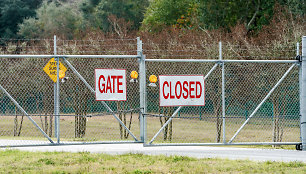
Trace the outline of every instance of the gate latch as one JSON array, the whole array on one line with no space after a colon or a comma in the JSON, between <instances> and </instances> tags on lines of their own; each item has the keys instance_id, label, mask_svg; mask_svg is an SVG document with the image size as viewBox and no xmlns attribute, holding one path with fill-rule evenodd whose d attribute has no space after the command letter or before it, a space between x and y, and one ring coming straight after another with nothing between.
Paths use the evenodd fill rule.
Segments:
<instances>
[{"instance_id":1,"label":"gate latch","mask_svg":"<svg viewBox=\"0 0 306 174\"><path fill-rule=\"evenodd\" d=\"M296 60L298 60L300 62L302 62L302 56L298 55L296 56Z\"/></svg>"}]
</instances>

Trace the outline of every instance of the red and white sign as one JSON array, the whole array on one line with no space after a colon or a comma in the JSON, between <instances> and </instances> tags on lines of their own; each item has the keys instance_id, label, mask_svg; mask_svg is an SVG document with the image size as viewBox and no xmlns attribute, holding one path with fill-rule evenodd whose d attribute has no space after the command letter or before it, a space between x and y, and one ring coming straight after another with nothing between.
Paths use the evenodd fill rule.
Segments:
<instances>
[{"instance_id":1,"label":"red and white sign","mask_svg":"<svg viewBox=\"0 0 306 174\"><path fill-rule=\"evenodd\" d=\"M125 101L126 99L126 70L120 69L95 69L95 74L96 84L95 88L96 96L96 100L103 101L107 100L108 101Z\"/></svg>"},{"instance_id":2,"label":"red and white sign","mask_svg":"<svg viewBox=\"0 0 306 174\"><path fill-rule=\"evenodd\" d=\"M200 75L161 75L160 77L159 75L160 101L160 106L204 106L205 104L205 89L204 76Z\"/></svg>"}]
</instances>

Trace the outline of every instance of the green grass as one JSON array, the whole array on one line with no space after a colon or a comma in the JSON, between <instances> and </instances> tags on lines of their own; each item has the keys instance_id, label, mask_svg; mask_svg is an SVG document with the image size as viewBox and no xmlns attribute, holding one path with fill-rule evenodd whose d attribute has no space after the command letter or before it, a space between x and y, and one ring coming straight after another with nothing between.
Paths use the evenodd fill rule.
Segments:
<instances>
[{"instance_id":1,"label":"green grass","mask_svg":"<svg viewBox=\"0 0 306 174\"><path fill-rule=\"evenodd\" d=\"M0 173L133 173L131 174L170 173L288 173L292 174L297 173L306 173L306 164L301 162L291 162L287 163L283 162L274 162L270 161L264 162L257 162L246 160L233 160L209 158L205 159L199 159L181 156L173 156L169 157L163 156L152 156L137 154L115 155L116 156L101 154L93 154L85 152L79 153L49 152L28 152L13 150L0 150Z\"/></svg>"}]
</instances>

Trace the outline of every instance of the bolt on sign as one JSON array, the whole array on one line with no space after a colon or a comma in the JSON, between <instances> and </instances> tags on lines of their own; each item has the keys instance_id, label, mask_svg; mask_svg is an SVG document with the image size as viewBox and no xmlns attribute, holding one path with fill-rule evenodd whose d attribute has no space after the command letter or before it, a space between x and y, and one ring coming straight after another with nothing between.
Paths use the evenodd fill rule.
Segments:
<instances>
[{"instance_id":1,"label":"bolt on sign","mask_svg":"<svg viewBox=\"0 0 306 174\"><path fill-rule=\"evenodd\" d=\"M126 88L126 70L122 69L95 69L95 82L96 82L95 86L96 100L99 101L126 101L126 93L127 95Z\"/></svg>"},{"instance_id":2,"label":"bolt on sign","mask_svg":"<svg viewBox=\"0 0 306 174\"><path fill-rule=\"evenodd\" d=\"M159 88L160 106L204 106L205 104L205 89L204 76L202 75L160 75L159 78Z\"/></svg>"},{"instance_id":3,"label":"bolt on sign","mask_svg":"<svg viewBox=\"0 0 306 174\"><path fill-rule=\"evenodd\" d=\"M57 63L53 57L51 60L50 58L50 60L43 69L45 72L53 81L55 84L57 81ZM61 70L65 72L67 71L67 69L60 61L59 64L59 70Z\"/></svg>"}]
</instances>

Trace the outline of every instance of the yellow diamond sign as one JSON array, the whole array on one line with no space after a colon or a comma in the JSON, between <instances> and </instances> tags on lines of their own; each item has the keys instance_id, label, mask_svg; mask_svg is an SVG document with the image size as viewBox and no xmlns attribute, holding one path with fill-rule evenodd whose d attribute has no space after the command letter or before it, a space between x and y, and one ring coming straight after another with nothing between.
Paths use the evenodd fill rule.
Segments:
<instances>
[{"instance_id":1,"label":"yellow diamond sign","mask_svg":"<svg viewBox=\"0 0 306 174\"><path fill-rule=\"evenodd\" d=\"M50 60L43 69L48 76L49 74L49 76L56 84L57 78L57 63L53 57L51 60L50 58ZM59 70L61 70L65 72L67 71L67 69L60 61L59 64Z\"/></svg>"}]
</instances>

